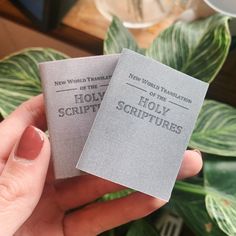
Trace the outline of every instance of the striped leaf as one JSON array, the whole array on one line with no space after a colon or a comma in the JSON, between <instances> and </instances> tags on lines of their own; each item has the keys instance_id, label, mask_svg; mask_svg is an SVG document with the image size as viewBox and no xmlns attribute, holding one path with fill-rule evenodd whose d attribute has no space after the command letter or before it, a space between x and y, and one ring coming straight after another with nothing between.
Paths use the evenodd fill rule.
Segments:
<instances>
[{"instance_id":1,"label":"striped leaf","mask_svg":"<svg viewBox=\"0 0 236 236\"><path fill-rule=\"evenodd\" d=\"M106 38L104 42L104 54L120 53L123 48L128 48L146 55L174 68L187 74L203 81L210 82L214 79L224 62L228 53L231 41L231 36L229 30L228 23L229 17L217 14L202 20L195 21L191 23L185 22L178 22L165 30L157 37L148 49L140 49L131 34L123 25L117 17L114 17L112 22L108 30Z\"/></svg>"},{"instance_id":2,"label":"striped leaf","mask_svg":"<svg viewBox=\"0 0 236 236\"><path fill-rule=\"evenodd\" d=\"M209 100L205 100L204 104L201 111L190 141L189 146L193 148L196 148L204 152L209 153L225 156L236 156L236 109L228 105L215 101Z\"/></svg>"},{"instance_id":3,"label":"striped leaf","mask_svg":"<svg viewBox=\"0 0 236 236\"><path fill-rule=\"evenodd\" d=\"M236 235L236 180L236 158L225 159L223 156L204 155L204 181L200 178L193 178L187 182L179 181L175 184L175 186L170 203L178 213L184 220L187 225L198 235L220 236L227 235Z\"/></svg>"},{"instance_id":4,"label":"striped leaf","mask_svg":"<svg viewBox=\"0 0 236 236\"><path fill-rule=\"evenodd\" d=\"M232 197L230 196L225 196L223 197L215 195L207 195L205 201L207 210L211 218L216 221L220 229L224 232L229 236L236 235L236 220L235 222L236 216L236 199L232 199Z\"/></svg>"},{"instance_id":5,"label":"striped leaf","mask_svg":"<svg viewBox=\"0 0 236 236\"><path fill-rule=\"evenodd\" d=\"M0 61L0 112L4 118L10 113L20 104L31 97L36 95L41 92L41 87L39 77L38 64L39 62L57 60L66 58L67 56L63 54L51 49L35 48L31 48L17 53L5 58Z\"/></svg>"},{"instance_id":6,"label":"striped leaf","mask_svg":"<svg viewBox=\"0 0 236 236\"><path fill-rule=\"evenodd\" d=\"M142 53L144 52L144 49L139 48L135 40L130 32L125 28L120 20L115 16L114 16L111 24L106 34L106 36L104 42L104 54L114 54L119 53L121 52L123 48L128 48L134 51Z\"/></svg>"},{"instance_id":7,"label":"striped leaf","mask_svg":"<svg viewBox=\"0 0 236 236\"><path fill-rule=\"evenodd\" d=\"M184 220L185 224L197 235L206 236L224 236L225 234L221 231L216 223L211 219L206 210L204 199L202 200L196 200L196 199L191 201L187 198L182 197L182 198L175 202L175 209L178 213Z\"/></svg>"},{"instance_id":8,"label":"striped leaf","mask_svg":"<svg viewBox=\"0 0 236 236\"><path fill-rule=\"evenodd\" d=\"M229 50L231 39L228 23L229 18L220 14L216 14L203 20L200 20L189 23L185 22L178 22L170 27L159 35L155 40L151 46L146 52L147 55L169 66L196 78L206 82L211 82L215 77L222 66L225 60Z\"/></svg>"},{"instance_id":9,"label":"striped leaf","mask_svg":"<svg viewBox=\"0 0 236 236\"><path fill-rule=\"evenodd\" d=\"M169 204L183 219L185 223L196 235L207 236L222 236L226 235L220 229L214 220L211 219L206 209L205 204L205 195L210 192L210 189L205 189L203 185L202 181L198 181L192 180L192 183L189 183L181 181L176 182L174 190Z\"/></svg>"},{"instance_id":10,"label":"striped leaf","mask_svg":"<svg viewBox=\"0 0 236 236\"><path fill-rule=\"evenodd\" d=\"M206 196L205 201L206 207L209 214L212 219L217 222L220 229L228 235L236 235L236 180L236 159L234 158L225 160L225 158L215 157L212 159L206 160L204 164L204 174L205 186L210 188L211 190Z\"/></svg>"}]
</instances>

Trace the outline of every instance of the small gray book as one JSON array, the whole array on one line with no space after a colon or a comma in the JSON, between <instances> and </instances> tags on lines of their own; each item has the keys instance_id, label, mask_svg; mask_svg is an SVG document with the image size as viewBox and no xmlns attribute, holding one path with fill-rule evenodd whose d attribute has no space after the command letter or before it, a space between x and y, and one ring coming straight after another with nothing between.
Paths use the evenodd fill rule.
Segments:
<instances>
[{"instance_id":1,"label":"small gray book","mask_svg":"<svg viewBox=\"0 0 236 236\"><path fill-rule=\"evenodd\" d=\"M45 100L47 120L55 172L56 178L65 178L75 176L79 174L79 170L76 169L76 164L81 153L100 104L118 60L119 55L109 55L105 56L86 57L41 63L39 66Z\"/></svg>"},{"instance_id":2,"label":"small gray book","mask_svg":"<svg viewBox=\"0 0 236 236\"><path fill-rule=\"evenodd\" d=\"M79 169L92 174L155 197L168 201L170 197L181 163L185 149L186 149L208 87L207 83L198 80L151 59L124 48L120 57L103 100L92 127L77 165Z\"/></svg>"}]
</instances>

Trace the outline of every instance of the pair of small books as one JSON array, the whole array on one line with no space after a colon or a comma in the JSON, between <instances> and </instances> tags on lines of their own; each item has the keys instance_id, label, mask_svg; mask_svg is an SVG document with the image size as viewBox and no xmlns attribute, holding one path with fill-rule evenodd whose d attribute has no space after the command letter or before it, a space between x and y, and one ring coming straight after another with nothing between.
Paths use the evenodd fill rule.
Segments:
<instances>
[{"instance_id":1,"label":"pair of small books","mask_svg":"<svg viewBox=\"0 0 236 236\"><path fill-rule=\"evenodd\" d=\"M78 169L153 196L168 201L178 173L184 152L187 146L208 87L207 83L198 80L151 59L127 49L123 49L122 54L70 59L42 63L39 65L45 100L47 118L56 178L66 178L80 174Z\"/></svg>"}]
</instances>

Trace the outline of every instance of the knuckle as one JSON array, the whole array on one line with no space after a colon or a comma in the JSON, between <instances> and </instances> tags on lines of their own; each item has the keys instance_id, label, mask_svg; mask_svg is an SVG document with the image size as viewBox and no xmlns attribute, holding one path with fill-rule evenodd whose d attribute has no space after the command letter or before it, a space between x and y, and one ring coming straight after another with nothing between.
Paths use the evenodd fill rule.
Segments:
<instances>
[{"instance_id":1,"label":"knuckle","mask_svg":"<svg viewBox=\"0 0 236 236\"><path fill-rule=\"evenodd\" d=\"M81 227L84 227L83 231L88 235L91 236L98 235L104 231L104 227L101 221L98 217L91 218L91 214L88 208L88 212L85 211L83 214L84 215L84 219L89 219L90 217L90 220L82 221L80 223Z\"/></svg>"},{"instance_id":2,"label":"knuckle","mask_svg":"<svg viewBox=\"0 0 236 236\"><path fill-rule=\"evenodd\" d=\"M19 109L23 113L28 114L24 116L26 117L25 118L28 122L33 124L33 126L36 121L39 126L40 127L45 127L46 119L44 107L43 102L39 102L38 98L36 97L32 97L32 98L22 103Z\"/></svg>"},{"instance_id":3,"label":"knuckle","mask_svg":"<svg viewBox=\"0 0 236 236\"><path fill-rule=\"evenodd\" d=\"M31 100L31 99L27 101L26 101L21 104L21 109L23 109L26 113L30 115L30 119L31 118L37 117L42 113L40 108L32 105Z\"/></svg>"},{"instance_id":4,"label":"knuckle","mask_svg":"<svg viewBox=\"0 0 236 236\"><path fill-rule=\"evenodd\" d=\"M63 231L65 232L63 232L65 236L72 236L76 235L77 232L78 234L77 230L78 232L78 228L76 228L80 226L79 222L77 222L75 223L71 217L68 216L64 218L63 225ZM81 231L81 228L80 229Z\"/></svg>"},{"instance_id":5,"label":"knuckle","mask_svg":"<svg viewBox=\"0 0 236 236\"><path fill-rule=\"evenodd\" d=\"M19 198L23 196L25 191L24 192L24 187L23 189L22 185L18 184L17 181L9 181L9 179L5 178L2 177L0 180L0 202L4 203L5 204L9 203L9 204L15 201Z\"/></svg>"},{"instance_id":6,"label":"knuckle","mask_svg":"<svg viewBox=\"0 0 236 236\"><path fill-rule=\"evenodd\" d=\"M92 225L94 226L90 227L92 226L88 227L88 228L90 235L98 235L102 233L107 229L108 230L109 228L105 226L103 221L101 219L97 218L95 218Z\"/></svg>"},{"instance_id":7,"label":"knuckle","mask_svg":"<svg viewBox=\"0 0 236 236\"><path fill-rule=\"evenodd\" d=\"M98 235L103 232L104 232L106 228L104 227L103 226L100 221L97 217L91 218L91 214L85 210L84 212L84 209L82 213L81 211L76 217L76 220L73 216L68 216L64 218L63 224L64 234L66 236L75 236L80 235L93 236Z\"/></svg>"},{"instance_id":8,"label":"knuckle","mask_svg":"<svg viewBox=\"0 0 236 236\"><path fill-rule=\"evenodd\" d=\"M72 226L73 227L72 223L69 216L68 216L64 218L63 223L64 234L67 235L69 234L69 228L70 230Z\"/></svg>"}]
</instances>

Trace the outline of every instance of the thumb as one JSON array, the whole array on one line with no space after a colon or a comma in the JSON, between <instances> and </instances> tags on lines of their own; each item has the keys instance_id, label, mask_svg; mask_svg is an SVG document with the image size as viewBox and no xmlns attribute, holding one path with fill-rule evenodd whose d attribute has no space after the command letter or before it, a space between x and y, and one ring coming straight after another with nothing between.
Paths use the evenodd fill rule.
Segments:
<instances>
[{"instance_id":1,"label":"thumb","mask_svg":"<svg viewBox=\"0 0 236 236\"><path fill-rule=\"evenodd\" d=\"M45 134L41 131L33 126L29 126L24 131L18 143L17 143L12 151L4 169L0 177L0 235L8 236L13 235L32 213L41 196L47 172L50 156L50 147L49 142Z\"/></svg>"}]
</instances>

